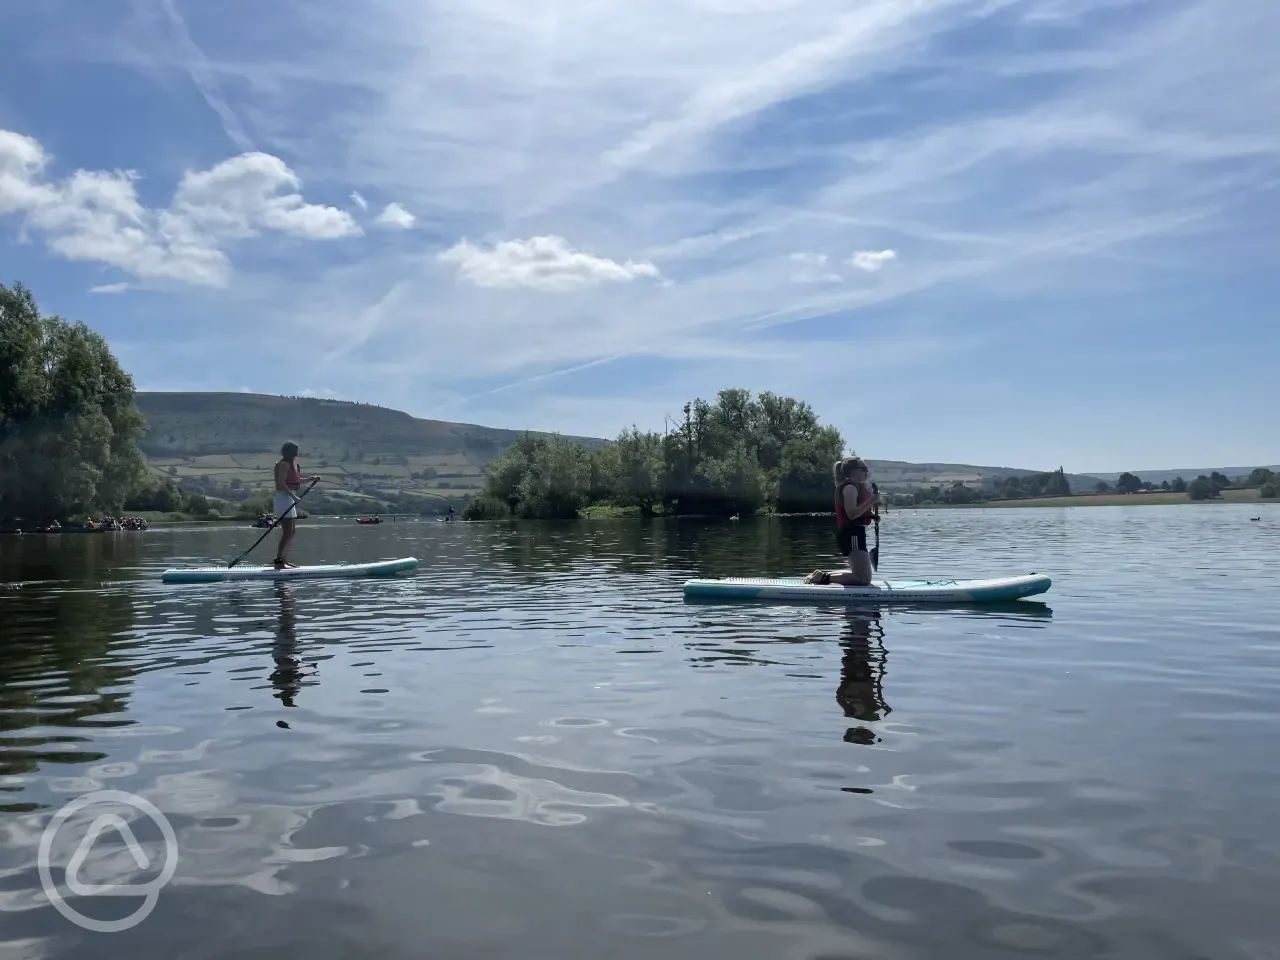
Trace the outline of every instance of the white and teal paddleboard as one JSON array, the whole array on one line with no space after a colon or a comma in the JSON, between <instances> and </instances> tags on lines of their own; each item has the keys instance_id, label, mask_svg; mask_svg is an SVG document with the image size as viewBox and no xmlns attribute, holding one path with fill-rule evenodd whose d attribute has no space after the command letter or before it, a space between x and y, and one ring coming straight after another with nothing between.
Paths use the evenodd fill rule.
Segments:
<instances>
[{"instance_id":1,"label":"white and teal paddleboard","mask_svg":"<svg viewBox=\"0 0 1280 960\"><path fill-rule=\"evenodd\" d=\"M363 563L301 566L281 569L270 566L238 566L231 568L223 566L213 566L167 569L161 575L162 581L170 583L201 583L263 579L279 580L376 577L392 575L415 568L420 564L414 557Z\"/></svg>"},{"instance_id":2,"label":"white and teal paddleboard","mask_svg":"<svg viewBox=\"0 0 1280 960\"><path fill-rule=\"evenodd\" d=\"M1033 574L1000 578L956 580L876 580L866 587L807 584L802 578L747 578L693 579L685 582L683 589L685 598L755 601L798 601L896 603L990 603L1010 601L1044 593L1051 587L1051 577Z\"/></svg>"}]
</instances>

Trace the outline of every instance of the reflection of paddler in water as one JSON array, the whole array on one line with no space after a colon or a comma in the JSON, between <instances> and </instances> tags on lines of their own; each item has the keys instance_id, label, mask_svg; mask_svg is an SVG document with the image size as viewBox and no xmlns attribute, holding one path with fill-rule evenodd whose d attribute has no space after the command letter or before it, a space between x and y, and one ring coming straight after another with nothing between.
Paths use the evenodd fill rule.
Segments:
<instances>
[{"instance_id":1,"label":"reflection of paddler in water","mask_svg":"<svg viewBox=\"0 0 1280 960\"><path fill-rule=\"evenodd\" d=\"M883 643L883 629L879 611L850 611L845 612L846 628L841 642L843 647L841 677L836 696L846 718L855 719L865 724L878 722L892 711L884 700L883 680L887 655ZM880 739L867 726L854 726L847 729L843 738L846 742L871 745Z\"/></svg>"},{"instance_id":2,"label":"reflection of paddler in water","mask_svg":"<svg viewBox=\"0 0 1280 960\"><path fill-rule=\"evenodd\" d=\"M301 658L298 654L298 643L294 600L291 590L285 583L275 583L275 590L280 606L277 635L271 652L276 666L269 679L276 692L274 696L286 707L292 707L302 684ZM288 726L284 721L279 721L277 725Z\"/></svg>"}]
</instances>

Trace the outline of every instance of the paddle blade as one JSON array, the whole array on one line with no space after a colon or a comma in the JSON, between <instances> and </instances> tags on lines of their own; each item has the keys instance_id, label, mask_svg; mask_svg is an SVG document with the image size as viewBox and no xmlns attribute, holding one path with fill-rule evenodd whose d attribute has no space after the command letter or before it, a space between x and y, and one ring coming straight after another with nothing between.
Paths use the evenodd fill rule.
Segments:
<instances>
[{"instance_id":1,"label":"paddle blade","mask_svg":"<svg viewBox=\"0 0 1280 960\"><path fill-rule=\"evenodd\" d=\"M879 553L879 547L877 546L870 551L870 554L873 570L878 569Z\"/></svg>"}]
</instances>

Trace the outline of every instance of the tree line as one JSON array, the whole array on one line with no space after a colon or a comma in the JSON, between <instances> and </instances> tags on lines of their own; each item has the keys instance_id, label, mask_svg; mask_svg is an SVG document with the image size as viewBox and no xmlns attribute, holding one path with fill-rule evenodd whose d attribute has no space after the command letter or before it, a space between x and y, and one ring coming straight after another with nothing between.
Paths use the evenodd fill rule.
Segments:
<instances>
[{"instance_id":1,"label":"tree line","mask_svg":"<svg viewBox=\"0 0 1280 960\"><path fill-rule=\"evenodd\" d=\"M17 283L11 288L0 284L0 518L41 523L63 516L97 512L118 513L135 493L147 486L146 464L137 444L147 425L134 403L134 383L112 354L103 338L80 323L71 324L59 317L41 315L31 291Z\"/></svg>"},{"instance_id":2,"label":"tree line","mask_svg":"<svg viewBox=\"0 0 1280 960\"><path fill-rule=\"evenodd\" d=\"M599 504L635 508L643 517L662 512L690 515L748 515L769 509L786 512L828 511L832 503L832 464L844 455L845 443L837 428L822 425L809 405L793 398L735 388L720 391L712 403L698 398L683 405L684 420L672 431L661 433L629 427L604 449L590 451L559 436L525 434L486 467L483 491L464 510L465 519L538 518L574 518L587 506Z\"/></svg>"}]
</instances>

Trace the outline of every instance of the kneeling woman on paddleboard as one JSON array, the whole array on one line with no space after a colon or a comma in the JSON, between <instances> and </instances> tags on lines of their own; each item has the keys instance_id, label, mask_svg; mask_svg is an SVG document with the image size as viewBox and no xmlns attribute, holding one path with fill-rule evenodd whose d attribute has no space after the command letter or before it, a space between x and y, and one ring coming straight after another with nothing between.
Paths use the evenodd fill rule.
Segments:
<instances>
[{"instance_id":1,"label":"kneeling woman on paddleboard","mask_svg":"<svg viewBox=\"0 0 1280 960\"><path fill-rule=\"evenodd\" d=\"M871 524L878 498L867 485L869 471L862 458L852 457L833 464L835 486L835 509L837 528L837 541L841 554L847 557L850 570L829 572L817 569L805 579L805 583L862 586L870 584L873 574L871 559L867 549L867 526Z\"/></svg>"},{"instance_id":2,"label":"kneeling woman on paddleboard","mask_svg":"<svg viewBox=\"0 0 1280 960\"><path fill-rule=\"evenodd\" d=\"M281 447L282 458L275 466L275 491L273 502L275 515L280 518L281 538L274 564L276 568L293 567L288 561L288 551L294 537L299 497L297 493L303 482L317 482L320 477L301 477L296 459L300 450L296 443L288 442Z\"/></svg>"}]
</instances>

